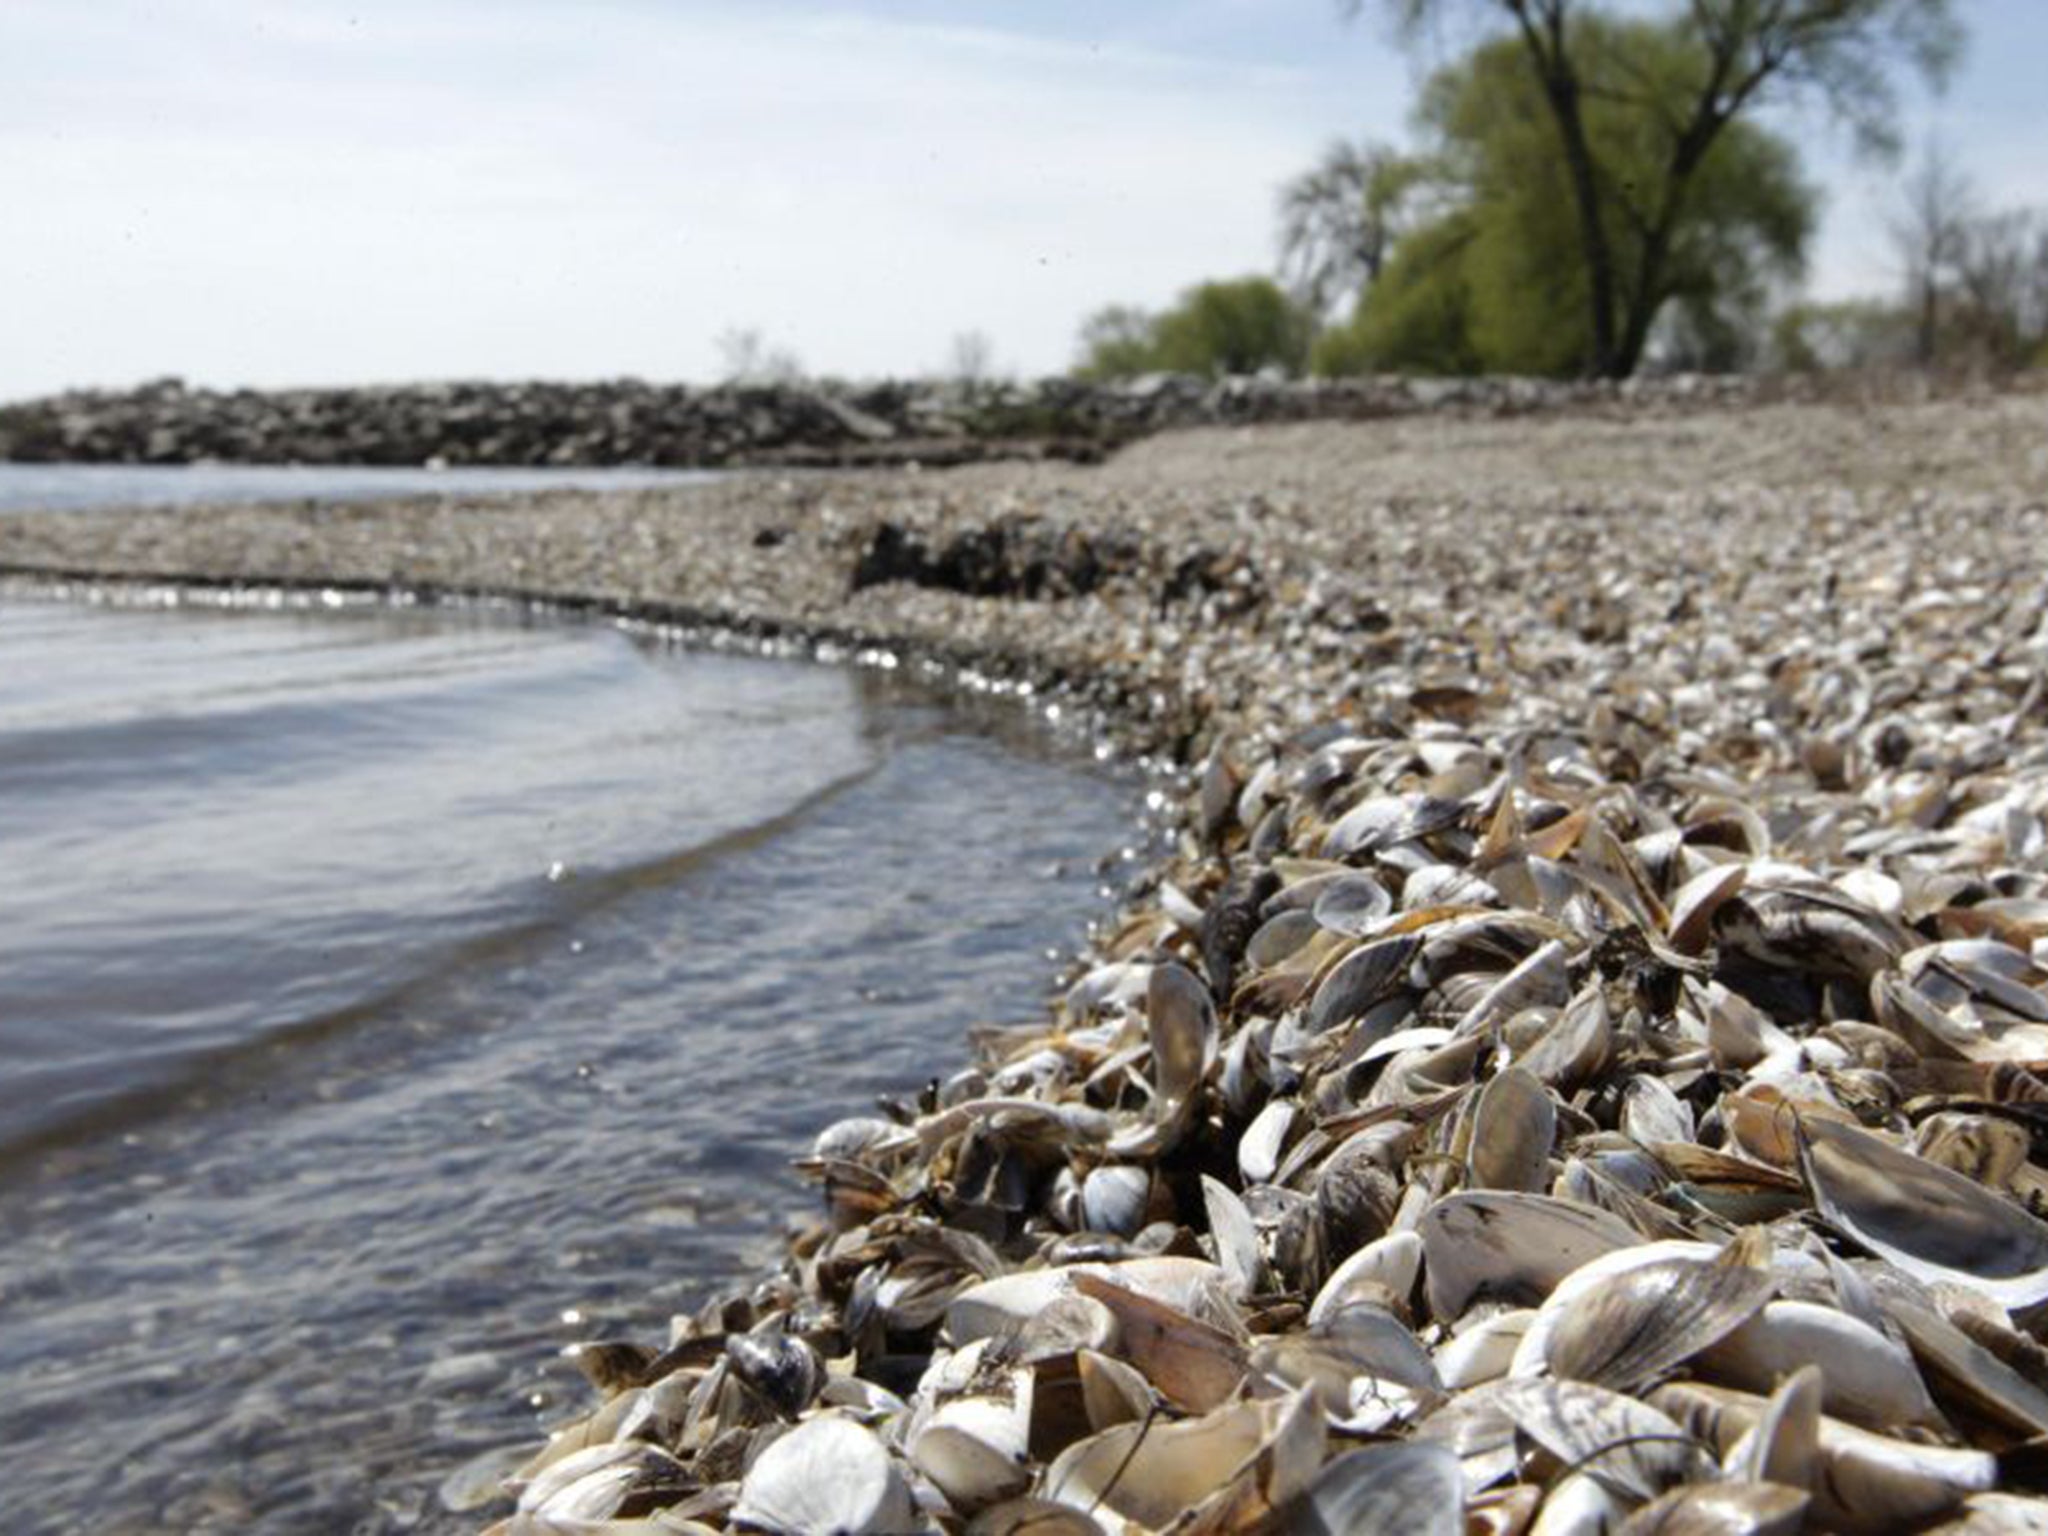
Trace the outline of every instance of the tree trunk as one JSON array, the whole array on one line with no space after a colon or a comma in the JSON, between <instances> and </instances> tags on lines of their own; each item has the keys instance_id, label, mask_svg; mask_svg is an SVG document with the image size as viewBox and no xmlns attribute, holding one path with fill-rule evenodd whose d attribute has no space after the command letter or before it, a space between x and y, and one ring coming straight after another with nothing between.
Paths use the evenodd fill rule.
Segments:
<instances>
[{"instance_id":1,"label":"tree trunk","mask_svg":"<svg viewBox=\"0 0 2048 1536\"><path fill-rule=\"evenodd\" d=\"M1607 377L1629 378L1641 364L1650 330L1666 296L1662 293L1663 271L1668 262L1678 211L1683 202L1684 182L1679 181L1662 218L1646 234L1633 290L1625 300L1626 319L1622 338L1615 356L1615 368Z\"/></svg>"},{"instance_id":2,"label":"tree trunk","mask_svg":"<svg viewBox=\"0 0 2048 1536\"><path fill-rule=\"evenodd\" d=\"M1938 304L1937 287L1931 271L1921 281L1920 311L1916 344L1917 361L1922 369L1931 369L1935 361L1938 330Z\"/></svg>"},{"instance_id":3,"label":"tree trunk","mask_svg":"<svg viewBox=\"0 0 2048 1536\"><path fill-rule=\"evenodd\" d=\"M1618 379L1630 377L1641 364L1649 333L1663 301L1656 296L1661 280L1669 239L1654 241L1660 247L1653 258L1648 248L1639 270L1639 289L1629 296L1624 331L1614 359L1615 367L1606 377Z\"/></svg>"},{"instance_id":4,"label":"tree trunk","mask_svg":"<svg viewBox=\"0 0 2048 1536\"><path fill-rule=\"evenodd\" d=\"M1597 169L1583 121L1578 77L1568 52L1564 0L1531 10L1525 0L1503 0L1520 31L1558 131L1578 216L1580 239L1587 272L1591 353L1585 373L1597 377L1610 376L1615 354L1615 263L1601 215Z\"/></svg>"},{"instance_id":5,"label":"tree trunk","mask_svg":"<svg viewBox=\"0 0 2048 1536\"><path fill-rule=\"evenodd\" d=\"M1581 243L1587 270L1591 352L1586 372L1593 377L1621 377L1627 372L1616 373L1616 273L1612 250L1600 214L1597 175L1580 112L1575 80L1556 78L1546 69L1544 84L1559 131L1579 219Z\"/></svg>"},{"instance_id":6,"label":"tree trunk","mask_svg":"<svg viewBox=\"0 0 2048 1536\"><path fill-rule=\"evenodd\" d=\"M1703 100L1696 109L1691 122L1673 150L1658 211L1645 231L1634 286L1625 299L1626 319L1623 338L1614 358L1615 367L1608 377L1626 378L1639 368L1653 322L1667 295L1663 291L1664 272L1692 180L1727 119L1708 110L1708 100Z\"/></svg>"}]
</instances>

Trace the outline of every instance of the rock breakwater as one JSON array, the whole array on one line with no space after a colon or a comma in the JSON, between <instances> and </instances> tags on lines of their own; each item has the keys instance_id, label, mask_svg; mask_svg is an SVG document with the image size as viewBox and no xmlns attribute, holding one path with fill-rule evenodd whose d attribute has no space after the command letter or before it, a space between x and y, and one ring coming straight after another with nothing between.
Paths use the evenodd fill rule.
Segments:
<instances>
[{"instance_id":1,"label":"rock breakwater","mask_svg":"<svg viewBox=\"0 0 2048 1536\"><path fill-rule=\"evenodd\" d=\"M1128 737L1186 768L1178 844L1043 1016L975 1027L972 1056L818 1136L805 1161L823 1205L781 1265L646 1339L593 1340L578 1353L596 1395L518 1473L503 1530L811 1531L2025 1530L2042 1522L2048 1316L2048 534L2047 401L2012 397L1868 411L1803 406L1645 421L1405 419L1162 436L1097 467L989 466L936 476L762 478L683 491L326 513L307 509L0 522L0 564L12 569L532 591L954 661L1109 713Z\"/></svg>"},{"instance_id":2,"label":"rock breakwater","mask_svg":"<svg viewBox=\"0 0 2048 1536\"><path fill-rule=\"evenodd\" d=\"M1589 408L1652 410L1752 398L1758 387L1742 380L1685 378L1610 385L1514 379L1282 381L1166 375L1101 386L1056 377L1031 383L719 386L708 388L641 383L454 383L378 388L219 391L167 380L124 391L79 391L0 407L0 459L43 462L567 466L642 464L654 466L952 464L988 458L1095 459L1122 443L1163 429L1211 424L1366 418L1434 411L1510 414Z\"/></svg>"}]
</instances>

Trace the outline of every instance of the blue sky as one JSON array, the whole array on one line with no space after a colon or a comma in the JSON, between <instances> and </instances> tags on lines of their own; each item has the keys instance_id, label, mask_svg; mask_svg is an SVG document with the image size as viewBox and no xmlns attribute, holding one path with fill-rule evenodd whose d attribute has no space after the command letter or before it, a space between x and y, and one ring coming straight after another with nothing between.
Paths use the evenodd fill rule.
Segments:
<instances>
[{"instance_id":1,"label":"blue sky","mask_svg":"<svg viewBox=\"0 0 2048 1536\"><path fill-rule=\"evenodd\" d=\"M1271 267L1275 188L1340 133L1400 137L1414 84L1441 53L1405 54L1372 19L1345 25L1332 0L936 0L831 5L793 0L5 0L0 5L0 294L0 400L75 384L123 384L167 373L222 386L514 375L710 379L722 332L752 327L817 371L863 376L942 369L959 332L985 331L1003 368L1029 374L1065 367L1082 316L1107 301L1161 304L1190 281ZM1973 46L1944 101L1907 96L1907 137L1938 131L1995 201L2048 204L2048 140L2038 96L2048 49L2048 0L1963 0ZM1787 118L1829 194L1813 285L1829 295L1883 287L1891 278L1880 213L1899 172L1858 163L1821 121Z\"/></svg>"}]
</instances>

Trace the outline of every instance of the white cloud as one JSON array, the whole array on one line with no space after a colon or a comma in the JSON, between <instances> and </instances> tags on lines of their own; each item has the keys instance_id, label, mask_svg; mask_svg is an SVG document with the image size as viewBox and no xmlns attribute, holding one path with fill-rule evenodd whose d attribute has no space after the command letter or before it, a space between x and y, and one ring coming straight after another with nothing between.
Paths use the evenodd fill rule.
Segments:
<instances>
[{"instance_id":1,"label":"white cloud","mask_svg":"<svg viewBox=\"0 0 2048 1536\"><path fill-rule=\"evenodd\" d=\"M729 325L758 325L817 369L860 375L936 367L955 332L985 329L1006 364L1035 372L1065 366L1080 315L1107 300L1161 301L1186 282L1269 264L1273 186L1307 160L1350 106L1302 68L760 5L255 3L206 0L169 15L133 0L80 22L73 7L29 0L0 73L0 196L25 235L0 247L0 285L37 296L0 349L0 395L170 371L223 384L466 375L707 377L716 367L713 339Z\"/></svg>"},{"instance_id":2,"label":"white cloud","mask_svg":"<svg viewBox=\"0 0 2048 1536\"><path fill-rule=\"evenodd\" d=\"M1414 84L1431 57L1403 58L1371 23L1342 27L1329 0L901 0L886 7L800 0L0 0L0 295L0 399L83 382L124 383L167 371L226 385L484 375L710 377L721 331L754 325L816 369L864 376L940 367L955 333L984 330L1004 365L1032 373L1064 367L1081 317L1112 300L1160 304L1186 283L1270 265L1274 190L1340 132L1401 138ZM2048 30L2040 0L1983 0L1979 45L1941 120L1993 202L2048 202L2028 48L1999 40ZM1824 294L1882 288L1892 281L1879 213L1893 176L1852 163L1838 139L1803 121L1796 134L1829 198L1813 279Z\"/></svg>"}]
</instances>

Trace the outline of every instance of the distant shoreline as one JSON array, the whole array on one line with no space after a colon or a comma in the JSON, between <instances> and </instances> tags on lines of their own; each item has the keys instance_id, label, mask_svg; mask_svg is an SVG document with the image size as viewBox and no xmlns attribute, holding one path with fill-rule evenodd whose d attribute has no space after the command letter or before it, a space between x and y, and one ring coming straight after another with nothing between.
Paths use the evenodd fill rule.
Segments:
<instances>
[{"instance_id":1,"label":"distant shoreline","mask_svg":"<svg viewBox=\"0 0 2048 1536\"><path fill-rule=\"evenodd\" d=\"M59 581L129 580L198 586L269 585L532 602L677 626L737 643L832 651L884 650L1051 693L1065 692L1102 714L1135 749L1192 761L1220 718L1237 731L1274 714L1273 683L1283 664L1261 637L1283 621L1286 589L1318 578L1337 538L1365 537L1390 508L1409 516L1418 504L1540 511L1567 501L1625 511L1652 502L1692 508L1748 486L1768 492L2010 484L2013 474L2048 487L2035 444L2048 438L2048 394L1987 392L1925 403L1743 405L1742 381L1717 381L1690 410L1683 379L1642 386L1634 409L1505 415L1473 405L1359 419L1176 431L1130 447L1099 468L1040 462L967 465L938 476L899 471L745 478L681 486L289 504L144 509L92 520L61 513L0 515L0 575ZM1378 618L1339 612L1334 618L1371 634Z\"/></svg>"},{"instance_id":2,"label":"distant shoreline","mask_svg":"<svg viewBox=\"0 0 2048 1536\"><path fill-rule=\"evenodd\" d=\"M1058 377L1032 382L781 383L700 388L640 383L458 383L265 391L192 388L172 379L124 390L82 390L0 406L0 461L141 464L187 463L534 467L945 466L995 459L1096 461L1128 442L1169 428L1322 419L1367 419L1435 412L1511 415L1585 409L1653 410L1769 400L1813 386L1747 378L1686 376L1614 384L1525 379L1374 378L1296 381L1159 375L1100 385Z\"/></svg>"}]
</instances>

